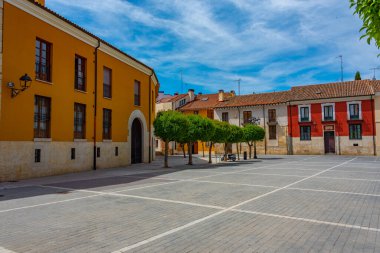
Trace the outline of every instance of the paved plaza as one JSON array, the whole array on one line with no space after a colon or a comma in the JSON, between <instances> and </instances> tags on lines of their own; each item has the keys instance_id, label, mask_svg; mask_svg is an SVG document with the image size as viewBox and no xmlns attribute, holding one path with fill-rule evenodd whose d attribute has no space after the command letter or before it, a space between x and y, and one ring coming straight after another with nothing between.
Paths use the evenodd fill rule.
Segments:
<instances>
[{"instance_id":1,"label":"paved plaza","mask_svg":"<svg viewBox=\"0 0 380 253\"><path fill-rule=\"evenodd\" d=\"M195 158L197 165L191 166L179 165L186 162L180 157L173 157L170 161L174 166L169 169L162 169L162 158L149 165L138 165L124 168L95 171L15 182L0 183L0 252L39 252L186 252L380 252L380 159L374 157L318 156L262 156L258 161L245 161L208 166L205 161Z\"/></svg>"}]
</instances>

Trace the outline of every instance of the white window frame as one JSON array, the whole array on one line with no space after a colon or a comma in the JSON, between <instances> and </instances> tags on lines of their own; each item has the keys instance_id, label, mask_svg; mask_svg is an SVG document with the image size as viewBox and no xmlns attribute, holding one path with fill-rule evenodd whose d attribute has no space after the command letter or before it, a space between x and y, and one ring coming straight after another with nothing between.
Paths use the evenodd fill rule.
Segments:
<instances>
[{"instance_id":1,"label":"white window frame","mask_svg":"<svg viewBox=\"0 0 380 253\"><path fill-rule=\"evenodd\" d=\"M350 101L352 102L347 102L347 119L350 120L351 120L350 115L350 105L353 104L358 104L359 106L359 119L357 120L362 120L362 101ZM352 119L355 120L357 119Z\"/></svg>"},{"instance_id":2,"label":"white window frame","mask_svg":"<svg viewBox=\"0 0 380 253\"><path fill-rule=\"evenodd\" d=\"M325 104L321 104L322 112L322 121L326 121L325 118L324 111L324 107L327 106L332 106L333 108L333 121L337 120L336 119L335 108L335 103L323 103ZM326 120L329 121L331 120Z\"/></svg>"},{"instance_id":3,"label":"white window frame","mask_svg":"<svg viewBox=\"0 0 380 253\"><path fill-rule=\"evenodd\" d=\"M311 117L312 119L311 114L311 106L310 104L308 105L299 105L298 108L298 118L299 122L311 122ZM303 107L308 107L309 109L309 120L307 121L301 121L301 108L305 108Z\"/></svg>"}]
</instances>

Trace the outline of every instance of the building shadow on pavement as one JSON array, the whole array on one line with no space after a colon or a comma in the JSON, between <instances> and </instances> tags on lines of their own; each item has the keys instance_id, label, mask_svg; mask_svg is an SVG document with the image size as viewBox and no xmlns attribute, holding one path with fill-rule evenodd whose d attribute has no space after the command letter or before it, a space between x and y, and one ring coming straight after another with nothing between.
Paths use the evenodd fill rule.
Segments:
<instances>
[{"instance_id":1,"label":"building shadow on pavement","mask_svg":"<svg viewBox=\"0 0 380 253\"><path fill-rule=\"evenodd\" d=\"M243 160L232 162L223 162L215 164L210 164L205 160L198 156L193 156L193 161L194 165L186 165L188 160L180 156L169 157L169 165L172 164L171 168L163 168L163 157L159 157L151 164L141 164L118 168L110 169L102 169L95 171L88 171L68 174L64 175L48 177L23 180L14 182L6 182L0 183L0 204L4 204L4 201L34 197L44 195L54 195L59 196L82 190L87 190L89 194L91 191L98 192L111 192L115 189L120 187L126 190L157 184L182 181L180 179L172 178L163 176L173 173L187 171L207 170L211 172L222 167L230 167L231 171L243 165L254 164L258 164L265 160L272 160L276 158L263 158L255 160ZM222 172L229 172L224 170Z\"/></svg>"}]
</instances>

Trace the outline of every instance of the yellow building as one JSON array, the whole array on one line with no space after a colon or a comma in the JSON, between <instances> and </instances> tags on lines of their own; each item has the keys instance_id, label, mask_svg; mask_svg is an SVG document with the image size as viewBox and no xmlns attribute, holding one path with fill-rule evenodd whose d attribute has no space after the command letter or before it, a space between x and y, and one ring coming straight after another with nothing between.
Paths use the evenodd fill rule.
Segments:
<instances>
[{"instance_id":1,"label":"yellow building","mask_svg":"<svg viewBox=\"0 0 380 253\"><path fill-rule=\"evenodd\" d=\"M0 181L13 180L101 168L124 166L132 163L149 162L154 158L152 124L155 114L155 100L160 86L153 69L46 8L42 0L37 3L30 0L0 0L1 25L0 42L1 83L0 90Z\"/></svg>"}]
</instances>

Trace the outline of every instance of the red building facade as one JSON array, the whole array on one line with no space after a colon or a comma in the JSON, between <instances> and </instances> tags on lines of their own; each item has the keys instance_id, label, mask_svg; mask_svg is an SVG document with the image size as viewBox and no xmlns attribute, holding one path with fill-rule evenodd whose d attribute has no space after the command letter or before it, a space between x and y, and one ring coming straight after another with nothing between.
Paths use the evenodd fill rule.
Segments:
<instances>
[{"instance_id":1,"label":"red building facade","mask_svg":"<svg viewBox=\"0 0 380 253\"><path fill-rule=\"evenodd\" d=\"M293 99L289 102L288 109L288 116L289 126L288 130L290 150L294 154L323 154L358 155L376 155L376 144L375 109L373 87L371 81L361 81L357 82L337 83L320 85L316 85L296 87L292 89L292 95Z\"/></svg>"}]
</instances>

